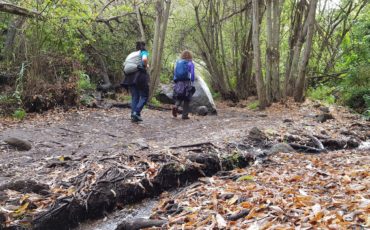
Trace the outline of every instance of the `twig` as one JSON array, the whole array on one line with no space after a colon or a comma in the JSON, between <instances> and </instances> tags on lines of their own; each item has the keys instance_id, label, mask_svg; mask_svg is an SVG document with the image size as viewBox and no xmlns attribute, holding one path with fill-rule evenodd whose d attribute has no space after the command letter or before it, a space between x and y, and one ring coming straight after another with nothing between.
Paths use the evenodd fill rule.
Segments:
<instances>
[{"instance_id":1,"label":"twig","mask_svg":"<svg viewBox=\"0 0 370 230\"><path fill-rule=\"evenodd\" d=\"M186 145L174 146L170 147L170 149L188 148L197 147L208 145L208 146L212 146L217 148L218 147L213 144L214 143L208 142L201 142L203 143L190 144Z\"/></svg>"},{"instance_id":2,"label":"twig","mask_svg":"<svg viewBox=\"0 0 370 230\"><path fill-rule=\"evenodd\" d=\"M290 146L296 150L301 151L308 153L321 153L325 151L326 150L318 149L316 148L303 145L301 145L293 143L289 143Z\"/></svg>"}]
</instances>

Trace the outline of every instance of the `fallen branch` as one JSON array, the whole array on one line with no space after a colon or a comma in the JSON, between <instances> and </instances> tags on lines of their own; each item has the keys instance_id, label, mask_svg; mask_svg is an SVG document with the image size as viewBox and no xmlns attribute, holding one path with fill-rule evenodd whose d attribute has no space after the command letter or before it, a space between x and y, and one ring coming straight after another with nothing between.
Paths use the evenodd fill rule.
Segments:
<instances>
[{"instance_id":1,"label":"fallen branch","mask_svg":"<svg viewBox=\"0 0 370 230\"><path fill-rule=\"evenodd\" d=\"M191 144L185 145L173 146L169 148L172 149L187 148L197 147L206 146L212 146L217 148L218 147L213 144L214 143L208 142L203 142L201 143Z\"/></svg>"},{"instance_id":2,"label":"fallen branch","mask_svg":"<svg viewBox=\"0 0 370 230\"><path fill-rule=\"evenodd\" d=\"M116 229L117 230L136 230L153 227L161 227L166 224L167 224L167 221L163 220L156 220L140 218L141 219L137 219L129 221L125 221L118 225Z\"/></svg>"},{"instance_id":3,"label":"fallen branch","mask_svg":"<svg viewBox=\"0 0 370 230\"><path fill-rule=\"evenodd\" d=\"M320 149L316 148L303 145L301 145L293 143L289 143L289 145L293 148L298 151L301 151L307 153L321 153L325 151L325 149Z\"/></svg>"},{"instance_id":4,"label":"fallen branch","mask_svg":"<svg viewBox=\"0 0 370 230\"><path fill-rule=\"evenodd\" d=\"M226 219L230 221L235 221L241 218L243 218L249 214L250 212L250 210L248 209L244 209L239 212L235 214L228 216Z\"/></svg>"}]
</instances>

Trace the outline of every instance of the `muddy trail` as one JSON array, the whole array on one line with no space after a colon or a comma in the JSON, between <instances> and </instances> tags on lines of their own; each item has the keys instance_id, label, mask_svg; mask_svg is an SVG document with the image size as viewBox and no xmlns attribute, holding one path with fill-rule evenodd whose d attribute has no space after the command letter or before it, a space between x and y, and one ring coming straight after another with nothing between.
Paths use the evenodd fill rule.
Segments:
<instances>
[{"instance_id":1,"label":"muddy trail","mask_svg":"<svg viewBox=\"0 0 370 230\"><path fill-rule=\"evenodd\" d=\"M128 205L140 202L144 199L156 197L166 191L191 184L202 177L239 167L245 167L271 153L271 147L278 143L289 143L296 151L323 154L328 151L357 148L370 137L369 123L342 108L333 107L329 108L310 102L300 105L274 105L265 111L256 111L219 104L217 116L192 116L190 120L173 119L169 111L145 110L143 114L144 122L135 125L128 119L129 109L91 109L67 111L54 111L41 115L35 115L21 123L2 121L0 128L0 228L10 229L14 226L21 226L27 229L56 229L67 229L78 226L78 223L93 219L102 219L114 210L124 210L122 215L126 215ZM31 150L21 151L21 147L15 148L7 139L14 137L26 142ZM84 229L102 229L93 224ZM112 219L117 219L120 212L116 212ZM113 225L106 225L108 229L114 229ZM149 208L144 208L146 217ZM279 149L273 153L284 151Z\"/></svg>"}]
</instances>

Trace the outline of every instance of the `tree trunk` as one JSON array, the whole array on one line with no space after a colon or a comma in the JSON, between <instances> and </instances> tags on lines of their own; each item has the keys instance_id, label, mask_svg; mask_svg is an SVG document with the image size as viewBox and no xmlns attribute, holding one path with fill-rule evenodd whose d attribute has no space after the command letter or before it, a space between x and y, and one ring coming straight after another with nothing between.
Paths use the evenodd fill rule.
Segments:
<instances>
[{"instance_id":1,"label":"tree trunk","mask_svg":"<svg viewBox=\"0 0 370 230\"><path fill-rule=\"evenodd\" d=\"M272 28L273 26L272 34L273 32L272 57L272 101L276 102L276 101L280 100L281 96L280 89L280 39L280 22L281 10L284 3L284 0L279 0L281 1L273 1L272 12L273 10L273 21Z\"/></svg>"},{"instance_id":2,"label":"tree trunk","mask_svg":"<svg viewBox=\"0 0 370 230\"><path fill-rule=\"evenodd\" d=\"M213 1L210 1L208 23L209 25L206 27L207 31L207 36L201 24L201 20L199 16L199 9L197 5L195 8L195 12L196 16L197 26L201 36L201 42L196 41L199 49L201 50L203 59L206 64L209 71L212 77L211 80L214 87L216 91L219 91L223 99L229 99L233 95L229 90L229 88L224 76L223 71L222 63L219 63L218 53L217 52L220 48L218 44L219 38L217 34L217 30L216 26L208 26L213 24L215 19Z\"/></svg>"},{"instance_id":3,"label":"tree trunk","mask_svg":"<svg viewBox=\"0 0 370 230\"><path fill-rule=\"evenodd\" d=\"M12 21L8 29L4 46L4 57L9 60L12 58L15 40L18 30L22 27L26 20L26 18L22 16L21 16Z\"/></svg>"},{"instance_id":4,"label":"tree trunk","mask_svg":"<svg viewBox=\"0 0 370 230\"><path fill-rule=\"evenodd\" d=\"M297 72L297 68L295 68L297 65L297 61L299 60L300 52L302 44L301 45L297 44L301 41L302 23L304 15L304 4L305 0L302 0L297 3L297 6L293 7L291 14L292 14L291 21L291 32L289 40L289 54L286 61L285 83L284 86L284 95L285 97L289 96L293 96L294 85L295 81L293 74Z\"/></svg>"},{"instance_id":5,"label":"tree trunk","mask_svg":"<svg viewBox=\"0 0 370 230\"><path fill-rule=\"evenodd\" d=\"M310 8L307 20L308 30L307 34L307 38L305 48L302 59L299 66L298 77L296 83L294 97L295 101L300 102L304 101L304 91L305 79L306 71L309 60L310 55L311 53L313 36L315 28L315 20L317 4L317 0L311 0L310 3Z\"/></svg>"},{"instance_id":6,"label":"tree trunk","mask_svg":"<svg viewBox=\"0 0 370 230\"><path fill-rule=\"evenodd\" d=\"M266 49L266 91L267 101L270 103L272 99L272 74L273 44L273 36L277 36L277 34L273 35L272 14L272 0L266 0L266 36L267 40Z\"/></svg>"},{"instance_id":7,"label":"tree trunk","mask_svg":"<svg viewBox=\"0 0 370 230\"><path fill-rule=\"evenodd\" d=\"M268 102L266 96L266 90L263 78L262 71L261 56L259 36L259 0L252 0L253 16L253 33L252 37L253 43L254 58L256 81L258 98L259 100L259 105L261 109L264 109L267 105L268 107Z\"/></svg>"},{"instance_id":8,"label":"tree trunk","mask_svg":"<svg viewBox=\"0 0 370 230\"><path fill-rule=\"evenodd\" d=\"M162 63L162 56L163 52L166 33L171 4L171 0L166 0L164 5L162 0L158 0L156 8L157 11L157 15L155 27L155 32L153 45L152 56L152 60L150 73L151 77L150 88L150 99L154 94L156 89L160 81L160 74Z\"/></svg>"},{"instance_id":9,"label":"tree trunk","mask_svg":"<svg viewBox=\"0 0 370 230\"><path fill-rule=\"evenodd\" d=\"M136 8L135 9L137 18L140 31L141 37L141 41L146 42L146 39L144 27L141 13L140 8L138 5L134 7Z\"/></svg>"}]
</instances>

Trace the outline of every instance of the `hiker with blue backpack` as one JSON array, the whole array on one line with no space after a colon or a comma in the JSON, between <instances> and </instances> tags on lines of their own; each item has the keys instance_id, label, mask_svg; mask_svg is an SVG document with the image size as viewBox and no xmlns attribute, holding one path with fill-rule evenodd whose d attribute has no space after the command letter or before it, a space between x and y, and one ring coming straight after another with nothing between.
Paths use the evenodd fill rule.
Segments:
<instances>
[{"instance_id":1,"label":"hiker with blue backpack","mask_svg":"<svg viewBox=\"0 0 370 230\"><path fill-rule=\"evenodd\" d=\"M130 90L131 94L131 120L134 122L140 122L144 120L141 117L141 112L143 108L147 102L149 97L149 76L147 72L148 64L148 60L149 54L145 47L145 42L140 41L136 43L136 51L129 54L125 60L123 65L125 78L121 85L125 88Z\"/></svg>"},{"instance_id":2,"label":"hiker with blue backpack","mask_svg":"<svg viewBox=\"0 0 370 230\"><path fill-rule=\"evenodd\" d=\"M183 103L182 119L189 119L189 116L188 116L190 108L189 106L191 98L195 91L195 87L193 85L195 77L194 65L192 61L192 55L190 51L186 50L180 54L180 59L176 61L174 72L174 83L175 81L174 87L173 98L176 102L174 107L172 109L172 115L177 118L178 109Z\"/></svg>"}]
</instances>

